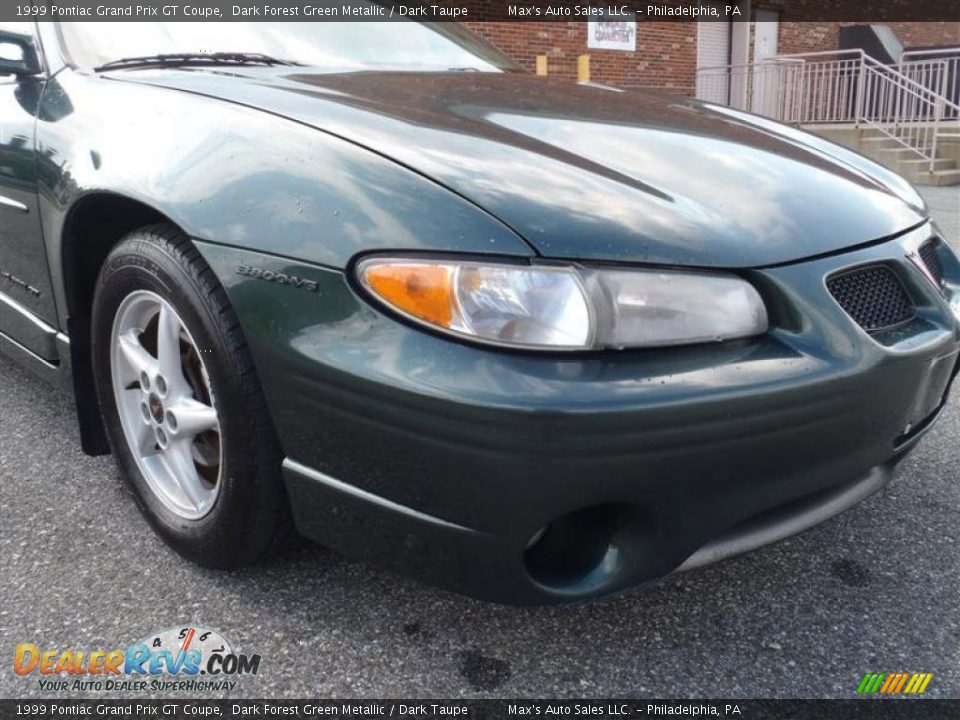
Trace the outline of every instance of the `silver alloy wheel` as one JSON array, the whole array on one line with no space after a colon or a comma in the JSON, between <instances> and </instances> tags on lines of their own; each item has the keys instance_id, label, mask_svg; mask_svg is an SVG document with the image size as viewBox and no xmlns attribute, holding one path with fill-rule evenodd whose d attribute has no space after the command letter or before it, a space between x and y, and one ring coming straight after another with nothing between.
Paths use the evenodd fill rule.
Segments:
<instances>
[{"instance_id":1,"label":"silver alloy wheel","mask_svg":"<svg viewBox=\"0 0 960 720\"><path fill-rule=\"evenodd\" d=\"M111 377L121 424L129 448L150 488L167 508L181 518L194 520L204 517L213 507L221 488L222 447L218 414L208 375L200 351L180 317L170 304L151 291L138 290L127 296L117 310L111 333Z\"/></svg>"}]
</instances>

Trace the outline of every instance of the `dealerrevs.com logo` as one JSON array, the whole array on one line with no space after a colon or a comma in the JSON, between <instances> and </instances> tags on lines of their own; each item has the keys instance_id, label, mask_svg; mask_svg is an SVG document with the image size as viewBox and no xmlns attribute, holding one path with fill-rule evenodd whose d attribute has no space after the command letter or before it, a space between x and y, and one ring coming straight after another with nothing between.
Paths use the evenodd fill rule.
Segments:
<instances>
[{"instance_id":1,"label":"dealerrevs.com logo","mask_svg":"<svg viewBox=\"0 0 960 720\"><path fill-rule=\"evenodd\" d=\"M40 689L45 692L101 691L106 692L231 691L238 685L237 676L258 674L262 657L258 654L241 654L234 651L232 646L218 631L194 626L184 626L152 634L122 650L45 649L31 643L17 644L14 654L14 672L21 676L36 676Z\"/></svg>"}]
</instances>

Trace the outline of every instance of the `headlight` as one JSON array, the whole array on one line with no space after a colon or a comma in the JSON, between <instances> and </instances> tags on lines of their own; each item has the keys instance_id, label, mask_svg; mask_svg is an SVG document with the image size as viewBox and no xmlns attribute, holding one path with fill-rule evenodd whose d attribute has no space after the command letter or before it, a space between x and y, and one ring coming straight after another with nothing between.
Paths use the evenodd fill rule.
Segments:
<instances>
[{"instance_id":1,"label":"headlight","mask_svg":"<svg viewBox=\"0 0 960 720\"><path fill-rule=\"evenodd\" d=\"M410 319L467 339L510 347L534 349L573 350L678 345L745 337L765 332L768 325L766 309L756 289L736 276L719 273L608 269L544 265L535 266L451 260L423 260L375 257L360 261L355 271L362 286L377 300Z\"/></svg>"}]
</instances>

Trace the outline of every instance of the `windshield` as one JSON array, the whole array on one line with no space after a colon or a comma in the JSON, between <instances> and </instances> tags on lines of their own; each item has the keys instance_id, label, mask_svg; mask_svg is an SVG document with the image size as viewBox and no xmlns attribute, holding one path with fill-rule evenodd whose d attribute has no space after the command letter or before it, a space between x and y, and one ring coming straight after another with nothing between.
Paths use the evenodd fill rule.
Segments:
<instances>
[{"instance_id":1,"label":"windshield","mask_svg":"<svg viewBox=\"0 0 960 720\"><path fill-rule=\"evenodd\" d=\"M478 37L461 27L451 23L435 24L402 22L231 22L227 23L179 22L64 22L60 27L68 52L78 66L91 68L124 58L180 53L255 53L304 65L335 69L445 70L510 71L519 69L507 57Z\"/></svg>"}]
</instances>

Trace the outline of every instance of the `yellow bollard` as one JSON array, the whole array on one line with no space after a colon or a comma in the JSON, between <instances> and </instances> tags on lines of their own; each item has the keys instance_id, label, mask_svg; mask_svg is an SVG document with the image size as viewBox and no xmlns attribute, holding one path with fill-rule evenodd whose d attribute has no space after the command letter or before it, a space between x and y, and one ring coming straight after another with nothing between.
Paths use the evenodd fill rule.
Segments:
<instances>
[{"instance_id":1,"label":"yellow bollard","mask_svg":"<svg viewBox=\"0 0 960 720\"><path fill-rule=\"evenodd\" d=\"M544 54L536 56L536 74L542 76L548 75L548 59L547 55Z\"/></svg>"},{"instance_id":2,"label":"yellow bollard","mask_svg":"<svg viewBox=\"0 0 960 720\"><path fill-rule=\"evenodd\" d=\"M590 82L590 54L582 54L578 56L577 65L577 77L579 82Z\"/></svg>"}]
</instances>

